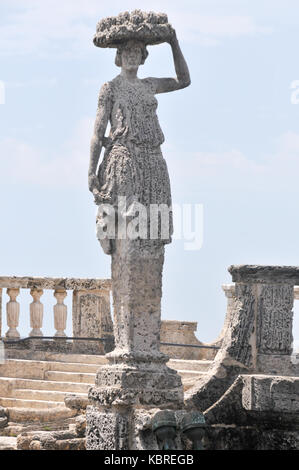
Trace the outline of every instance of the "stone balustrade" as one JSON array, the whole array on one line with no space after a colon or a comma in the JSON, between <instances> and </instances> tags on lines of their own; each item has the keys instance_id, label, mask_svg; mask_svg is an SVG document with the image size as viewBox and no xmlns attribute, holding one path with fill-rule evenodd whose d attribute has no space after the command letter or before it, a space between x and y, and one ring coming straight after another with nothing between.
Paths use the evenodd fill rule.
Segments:
<instances>
[{"instance_id":1,"label":"stone balustrade","mask_svg":"<svg viewBox=\"0 0 299 470\"><path fill-rule=\"evenodd\" d=\"M5 288L9 299L6 305L6 316L8 329L5 335L5 339L16 340L20 338L20 334L18 330L20 316L29 313L31 330L28 335L32 337L43 337L44 307L41 299L45 290L52 290L57 303L54 305L53 312L55 332L51 336L62 338L66 336L66 330L68 311L64 301L70 290L72 297L72 313L73 337L94 338L104 337L108 335L113 335L113 327L110 310L110 301L111 281L106 279L49 278L27 277L0 277L0 339L2 335L2 292ZM32 298L32 303L24 308L17 300L21 289L28 289Z\"/></svg>"},{"instance_id":2,"label":"stone balustrade","mask_svg":"<svg viewBox=\"0 0 299 470\"><path fill-rule=\"evenodd\" d=\"M227 315L221 342L221 346L206 376L185 395L185 402L187 407L198 406L202 409L207 409L217 402L221 398L241 374L258 374L294 377L299 377L299 364L293 352L293 314L294 298L298 298L299 276L299 267L283 266L234 265L229 268L234 284L223 286L228 299Z\"/></svg>"}]
</instances>

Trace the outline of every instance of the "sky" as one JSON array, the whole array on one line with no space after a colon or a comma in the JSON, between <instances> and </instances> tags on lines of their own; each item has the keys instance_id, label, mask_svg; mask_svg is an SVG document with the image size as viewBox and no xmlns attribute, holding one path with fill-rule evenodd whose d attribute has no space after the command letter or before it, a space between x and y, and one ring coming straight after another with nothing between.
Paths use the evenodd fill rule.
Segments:
<instances>
[{"instance_id":1,"label":"sky","mask_svg":"<svg viewBox=\"0 0 299 470\"><path fill-rule=\"evenodd\" d=\"M217 338L223 324L227 302L220 285L232 282L227 268L232 264L298 265L299 199L299 67L297 46L299 42L299 4L297 0L168 0L164 1L38 0L0 0L0 83L5 94L0 105L0 194L1 200L0 275L110 278L110 258L102 252L95 235L95 206L87 185L90 143L100 86L120 72L114 63L115 50L97 49L92 42L97 22L104 17L135 8L165 12L174 28L190 70L192 85L183 90L158 96L158 116L166 139L162 149L170 174L173 203L178 204L201 204L203 208L203 244L199 250L186 251L183 240L175 240L167 247L163 279L162 320L198 321L197 337L206 343ZM175 75L169 44L149 47L149 56L138 77ZM29 333L29 304L32 299L26 291L19 297L21 305L20 331L23 337ZM53 334L53 293L47 292L43 297L45 307L44 334ZM299 309L295 304L294 338L299 348ZM69 313L67 333L71 334L71 319ZM71 295L66 302L71 306Z\"/></svg>"}]
</instances>

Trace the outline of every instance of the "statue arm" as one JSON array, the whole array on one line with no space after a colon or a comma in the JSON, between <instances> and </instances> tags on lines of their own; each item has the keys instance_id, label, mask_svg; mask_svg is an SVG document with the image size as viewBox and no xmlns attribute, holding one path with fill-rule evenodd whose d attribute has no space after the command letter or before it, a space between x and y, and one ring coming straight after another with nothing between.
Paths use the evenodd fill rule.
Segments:
<instances>
[{"instance_id":1,"label":"statue arm","mask_svg":"<svg viewBox=\"0 0 299 470\"><path fill-rule=\"evenodd\" d=\"M103 142L109 119L110 115L111 102L111 98L109 93L108 84L104 84L100 92L99 99L99 103L95 121L93 137L92 137L90 149L90 161L88 174L88 178L89 190L94 193L99 191L99 183L97 175L97 169L100 156L103 145Z\"/></svg>"},{"instance_id":2,"label":"statue arm","mask_svg":"<svg viewBox=\"0 0 299 470\"><path fill-rule=\"evenodd\" d=\"M191 82L189 71L187 64L181 50L179 43L174 32L173 38L169 42L172 48L174 62L176 74L176 78L151 78L153 84L155 89L155 93L164 93L174 91L185 88L189 86Z\"/></svg>"}]
</instances>

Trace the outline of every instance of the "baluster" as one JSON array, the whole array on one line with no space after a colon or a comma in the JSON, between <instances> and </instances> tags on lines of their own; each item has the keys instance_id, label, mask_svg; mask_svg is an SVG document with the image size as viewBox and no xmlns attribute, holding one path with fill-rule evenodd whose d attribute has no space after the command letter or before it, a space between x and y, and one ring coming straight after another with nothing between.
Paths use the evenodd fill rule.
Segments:
<instances>
[{"instance_id":1,"label":"baluster","mask_svg":"<svg viewBox=\"0 0 299 470\"><path fill-rule=\"evenodd\" d=\"M6 334L6 338L20 338L20 335L17 329L19 322L20 306L16 299L20 292L20 288L7 288L7 294L10 298L10 301L6 304L7 318L7 324L9 328Z\"/></svg>"},{"instance_id":2,"label":"baluster","mask_svg":"<svg viewBox=\"0 0 299 470\"><path fill-rule=\"evenodd\" d=\"M31 296L33 297L33 301L30 305L30 325L32 329L32 330L29 335L30 336L43 336L41 329L43 325L43 313L44 309L43 305L40 301L40 297L44 294L42 289L32 288L30 292Z\"/></svg>"},{"instance_id":3,"label":"baluster","mask_svg":"<svg viewBox=\"0 0 299 470\"><path fill-rule=\"evenodd\" d=\"M66 335L64 331L66 329L67 313L67 306L63 303L65 298L67 294L66 290L62 289L60 290L55 290L54 295L54 296L57 300L57 303L54 307L54 326L57 331L56 332L55 337L65 337Z\"/></svg>"}]
</instances>

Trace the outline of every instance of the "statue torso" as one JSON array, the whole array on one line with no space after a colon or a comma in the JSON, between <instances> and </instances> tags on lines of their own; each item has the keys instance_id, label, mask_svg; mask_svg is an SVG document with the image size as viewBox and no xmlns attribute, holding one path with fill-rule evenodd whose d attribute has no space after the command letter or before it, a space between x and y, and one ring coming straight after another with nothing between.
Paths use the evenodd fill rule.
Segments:
<instances>
[{"instance_id":1,"label":"statue torso","mask_svg":"<svg viewBox=\"0 0 299 470\"><path fill-rule=\"evenodd\" d=\"M164 136L160 127L156 111L158 104L157 100L154 95L153 86L150 79L138 80L131 82L120 75L109 83L111 87L112 95L111 120L111 126L110 137L113 143L120 143L124 144L132 142L137 145L154 147L159 147L164 141Z\"/></svg>"}]
</instances>

